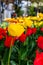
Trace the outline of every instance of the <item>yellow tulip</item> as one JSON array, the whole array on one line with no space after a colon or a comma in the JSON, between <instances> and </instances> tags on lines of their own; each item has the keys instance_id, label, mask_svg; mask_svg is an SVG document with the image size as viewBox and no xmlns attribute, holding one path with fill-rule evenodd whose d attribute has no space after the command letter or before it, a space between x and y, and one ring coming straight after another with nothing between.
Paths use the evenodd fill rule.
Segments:
<instances>
[{"instance_id":1,"label":"yellow tulip","mask_svg":"<svg viewBox=\"0 0 43 65\"><path fill-rule=\"evenodd\" d=\"M13 18L6 18L4 21L12 23L17 23L18 22L17 19Z\"/></svg>"},{"instance_id":2,"label":"yellow tulip","mask_svg":"<svg viewBox=\"0 0 43 65\"><path fill-rule=\"evenodd\" d=\"M12 36L19 36L17 37L21 36L21 34L25 31L24 27L19 24L20 23L15 24L11 23L13 24L9 24L8 29L9 34Z\"/></svg>"},{"instance_id":3,"label":"yellow tulip","mask_svg":"<svg viewBox=\"0 0 43 65\"><path fill-rule=\"evenodd\" d=\"M37 21L41 21L42 19L42 17L37 17Z\"/></svg>"},{"instance_id":4,"label":"yellow tulip","mask_svg":"<svg viewBox=\"0 0 43 65\"><path fill-rule=\"evenodd\" d=\"M41 21L40 23L39 21L39 26L43 25L43 21Z\"/></svg>"},{"instance_id":5,"label":"yellow tulip","mask_svg":"<svg viewBox=\"0 0 43 65\"><path fill-rule=\"evenodd\" d=\"M42 13L38 13L39 18L40 17L43 17L43 14Z\"/></svg>"},{"instance_id":6,"label":"yellow tulip","mask_svg":"<svg viewBox=\"0 0 43 65\"><path fill-rule=\"evenodd\" d=\"M38 22L36 21L34 21L34 26L38 26Z\"/></svg>"},{"instance_id":7,"label":"yellow tulip","mask_svg":"<svg viewBox=\"0 0 43 65\"><path fill-rule=\"evenodd\" d=\"M26 26L30 27L34 24L33 23L31 20L27 19L25 19L25 22Z\"/></svg>"},{"instance_id":8,"label":"yellow tulip","mask_svg":"<svg viewBox=\"0 0 43 65\"><path fill-rule=\"evenodd\" d=\"M31 19L32 20L37 20L37 17L36 16L32 16Z\"/></svg>"}]
</instances>

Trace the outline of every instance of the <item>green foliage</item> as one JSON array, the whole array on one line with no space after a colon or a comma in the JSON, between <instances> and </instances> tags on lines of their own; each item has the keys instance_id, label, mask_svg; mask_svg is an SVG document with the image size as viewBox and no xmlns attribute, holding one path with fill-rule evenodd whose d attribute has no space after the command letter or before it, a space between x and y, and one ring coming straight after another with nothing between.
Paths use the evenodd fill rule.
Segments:
<instances>
[{"instance_id":1,"label":"green foliage","mask_svg":"<svg viewBox=\"0 0 43 65\"><path fill-rule=\"evenodd\" d=\"M21 8L16 5L15 6L15 11L17 15L18 16L22 16L23 15L23 11L21 11Z\"/></svg>"},{"instance_id":2,"label":"green foliage","mask_svg":"<svg viewBox=\"0 0 43 65\"><path fill-rule=\"evenodd\" d=\"M36 13L33 6L32 6L28 8L28 15L33 16L34 16L38 13Z\"/></svg>"}]
</instances>

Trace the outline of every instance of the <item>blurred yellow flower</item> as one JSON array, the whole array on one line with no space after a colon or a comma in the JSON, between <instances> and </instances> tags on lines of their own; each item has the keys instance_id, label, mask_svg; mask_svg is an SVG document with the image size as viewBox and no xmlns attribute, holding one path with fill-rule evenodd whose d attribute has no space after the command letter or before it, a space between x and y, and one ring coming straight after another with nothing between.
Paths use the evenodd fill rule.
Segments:
<instances>
[{"instance_id":1,"label":"blurred yellow flower","mask_svg":"<svg viewBox=\"0 0 43 65\"><path fill-rule=\"evenodd\" d=\"M26 24L25 23L25 22L19 24L21 25L25 28L27 28Z\"/></svg>"},{"instance_id":2,"label":"blurred yellow flower","mask_svg":"<svg viewBox=\"0 0 43 65\"><path fill-rule=\"evenodd\" d=\"M39 21L39 26L43 25L43 21L41 21L40 23Z\"/></svg>"},{"instance_id":3,"label":"blurred yellow flower","mask_svg":"<svg viewBox=\"0 0 43 65\"><path fill-rule=\"evenodd\" d=\"M34 21L34 26L38 26L38 22L36 21Z\"/></svg>"},{"instance_id":4,"label":"blurred yellow flower","mask_svg":"<svg viewBox=\"0 0 43 65\"><path fill-rule=\"evenodd\" d=\"M42 17L37 17L37 21L41 21L42 19Z\"/></svg>"},{"instance_id":5,"label":"blurred yellow flower","mask_svg":"<svg viewBox=\"0 0 43 65\"><path fill-rule=\"evenodd\" d=\"M19 18L19 23L23 23L25 21L21 18Z\"/></svg>"},{"instance_id":6,"label":"blurred yellow flower","mask_svg":"<svg viewBox=\"0 0 43 65\"><path fill-rule=\"evenodd\" d=\"M34 21L34 25L36 26L40 26L43 25L43 21L37 22L38 21Z\"/></svg>"},{"instance_id":7,"label":"blurred yellow flower","mask_svg":"<svg viewBox=\"0 0 43 65\"><path fill-rule=\"evenodd\" d=\"M42 13L38 13L39 18L40 17L43 17L43 14Z\"/></svg>"},{"instance_id":8,"label":"blurred yellow flower","mask_svg":"<svg viewBox=\"0 0 43 65\"><path fill-rule=\"evenodd\" d=\"M33 16L32 15L31 20L37 20L37 16Z\"/></svg>"},{"instance_id":9,"label":"blurred yellow flower","mask_svg":"<svg viewBox=\"0 0 43 65\"><path fill-rule=\"evenodd\" d=\"M17 37L21 36L21 35L25 30L23 26L22 26L18 23L16 24L9 24L8 29L9 34L13 36L19 36Z\"/></svg>"},{"instance_id":10,"label":"blurred yellow flower","mask_svg":"<svg viewBox=\"0 0 43 65\"><path fill-rule=\"evenodd\" d=\"M34 24L33 23L31 20L27 19L23 20L25 21L26 26L30 27Z\"/></svg>"},{"instance_id":11,"label":"blurred yellow flower","mask_svg":"<svg viewBox=\"0 0 43 65\"><path fill-rule=\"evenodd\" d=\"M4 19L4 21L12 23L17 23L18 22L17 19L13 18L8 18Z\"/></svg>"},{"instance_id":12,"label":"blurred yellow flower","mask_svg":"<svg viewBox=\"0 0 43 65\"><path fill-rule=\"evenodd\" d=\"M35 26L33 25L38 26L39 26L43 24L42 22L43 18L43 14L42 13L38 13L38 16L31 16L25 17L27 16L23 17L22 16L15 18L7 18L4 20L10 23L16 23L17 24L18 23L25 28Z\"/></svg>"}]
</instances>

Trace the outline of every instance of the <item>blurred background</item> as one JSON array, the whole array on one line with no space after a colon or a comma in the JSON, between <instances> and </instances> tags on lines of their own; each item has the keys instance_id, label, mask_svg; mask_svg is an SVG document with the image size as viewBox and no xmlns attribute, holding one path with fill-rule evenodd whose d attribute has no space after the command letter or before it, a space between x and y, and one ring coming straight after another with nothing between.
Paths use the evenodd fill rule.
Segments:
<instances>
[{"instance_id":1,"label":"blurred background","mask_svg":"<svg viewBox=\"0 0 43 65\"><path fill-rule=\"evenodd\" d=\"M42 12L43 14L43 0L0 0L0 22L4 21L3 20L3 19L8 18L13 18L16 17L14 18L21 16L36 16L38 12Z\"/></svg>"}]
</instances>

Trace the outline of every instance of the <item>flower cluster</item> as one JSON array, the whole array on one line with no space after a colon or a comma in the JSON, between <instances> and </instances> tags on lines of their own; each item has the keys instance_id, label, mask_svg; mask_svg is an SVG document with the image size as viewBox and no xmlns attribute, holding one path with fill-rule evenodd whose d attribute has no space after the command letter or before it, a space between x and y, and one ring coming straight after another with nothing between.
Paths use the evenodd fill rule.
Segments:
<instances>
[{"instance_id":1,"label":"flower cluster","mask_svg":"<svg viewBox=\"0 0 43 65\"><path fill-rule=\"evenodd\" d=\"M35 16L23 17L12 18L8 18L3 21L5 21L11 23L19 23L25 27L32 27L34 25L36 27L43 25L43 14L42 13L38 13L38 16Z\"/></svg>"},{"instance_id":2,"label":"flower cluster","mask_svg":"<svg viewBox=\"0 0 43 65\"><path fill-rule=\"evenodd\" d=\"M9 19L8 22L12 22L8 24L7 28L2 28L1 26L0 31L0 56L1 58L0 59L3 61L0 61L4 64L2 65L9 65L9 64L13 65L14 62L14 65L43 65L43 25L41 24L43 24L42 20L43 22L42 18L43 20L42 16L43 17L41 13L40 13L39 17L32 17L32 16L30 17L26 17L22 18L22 17L15 19L13 19L15 23L11 23L13 22L12 19Z\"/></svg>"}]
</instances>

